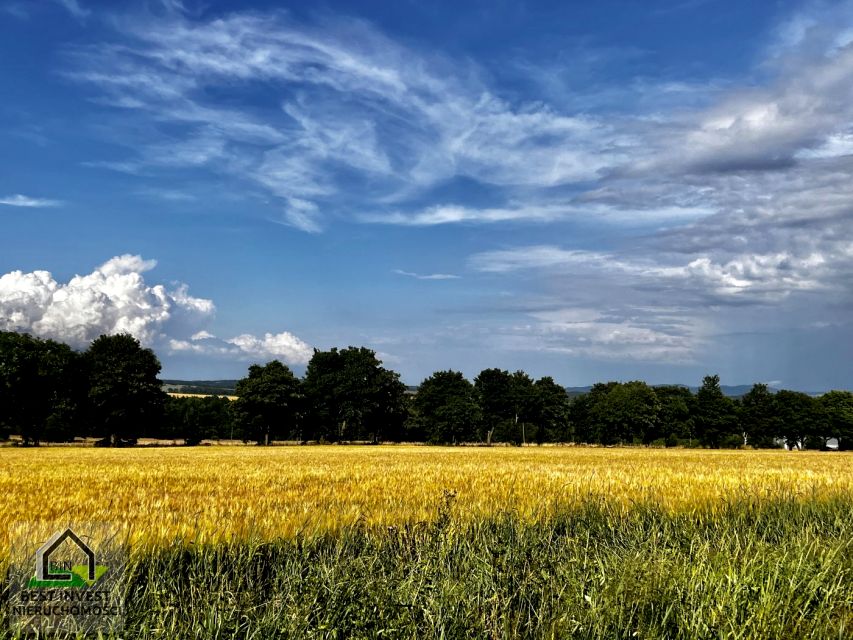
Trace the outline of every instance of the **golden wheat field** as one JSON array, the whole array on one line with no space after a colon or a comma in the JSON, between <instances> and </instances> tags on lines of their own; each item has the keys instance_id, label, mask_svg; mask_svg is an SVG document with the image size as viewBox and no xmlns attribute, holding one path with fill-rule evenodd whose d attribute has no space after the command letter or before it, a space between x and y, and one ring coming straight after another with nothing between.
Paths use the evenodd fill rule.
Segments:
<instances>
[{"instance_id":1,"label":"golden wheat field","mask_svg":"<svg viewBox=\"0 0 853 640\"><path fill-rule=\"evenodd\" d=\"M529 519L544 515L556 507L599 495L616 500L625 507L651 500L671 510L713 509L743 497L794 496L812 499L853 490L853 455L846 453L624 449L559 447L499 448L438 448L414 446L318 447L232 447L132 449L56 448L0 450L0 519L9 526L34 522L49 529L72 522L103 522L126 531L136 542L163 544L179 540L209 542L253 536L266 538L335 530L354 523L393 525L434 518L446 492L454 493L454 514L462 519L511 510Z\"/></svg>"}]
</instances>

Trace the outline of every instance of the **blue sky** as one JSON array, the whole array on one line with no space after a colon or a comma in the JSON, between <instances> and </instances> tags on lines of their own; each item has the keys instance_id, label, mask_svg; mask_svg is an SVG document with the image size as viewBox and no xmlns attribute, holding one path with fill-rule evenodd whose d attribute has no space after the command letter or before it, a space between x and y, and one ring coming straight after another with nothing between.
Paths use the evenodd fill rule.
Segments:
<instances>
[{"instance_id":1,"label":"blue sky","mask_svg":"<svg viewBox=\"0 0 853 640\"><path fill-rule=\"evenodd\" d=\"M851 387L853 378L853 2L662 2L422 2L304 3L153 0L134 4L86 0L0 1L0 220L0 327L64 340L81 348L102 332L131 331L160 354L166 377L240 377L249 363L278 357L300 372L314 347L367 345L413 385L436 369L455 368L472 377L484 367L519 368L575 386L612 378L697 384L705 373L719 373L728 385L761 381L808 391Z\"/></svg>"}]
</instances>

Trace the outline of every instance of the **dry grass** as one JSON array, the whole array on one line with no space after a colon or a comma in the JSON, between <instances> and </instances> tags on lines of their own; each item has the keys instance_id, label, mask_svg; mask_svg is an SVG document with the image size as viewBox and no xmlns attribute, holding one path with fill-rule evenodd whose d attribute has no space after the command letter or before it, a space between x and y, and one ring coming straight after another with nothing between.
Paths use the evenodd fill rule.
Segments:
<instances>
[{"instance_id":1,"label":"dry grass","mask_svg":"<svg viewBox=\"0 0 853 640\"><path fill-rule=\"evenodd\" d=\"M629 509L634 504L652 502L669 511L700 510L712 512L735 500L771 497L814 499L853 491L853 454L768 451L726 451L572 448L440 448L409 446L357 447L235 447L127 449L5 449L0 452L0 520L10 525L36 520L49 531L74 521L104 521L126 529L135 540L162 545L176 541L209 541L292 536L299 532L330 532L357 523L392 525L434 519L445 491L456 492L454 515L466 520L512 510L527 521L590 498L607 497Z\"/></svg>"}]
</instances>

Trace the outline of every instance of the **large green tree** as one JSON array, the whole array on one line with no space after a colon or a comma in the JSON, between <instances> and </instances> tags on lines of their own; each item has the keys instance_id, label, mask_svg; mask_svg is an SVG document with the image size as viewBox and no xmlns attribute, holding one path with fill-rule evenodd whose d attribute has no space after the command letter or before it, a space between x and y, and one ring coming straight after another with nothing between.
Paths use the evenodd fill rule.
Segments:
<instances>
[{"instance_id":1,"label":"large green tree","mask_svg":"<svg viewBox=\"0 0 853 640\"><path fill-rule=\"evenodd\" d=\"M640 380L612 386L609 391L598 399L591 411L592 418L600 434L599 441L605 444L630 443L635 440L644 441L646 433L654 429L657 423L660 409L660 403L653 389Z\"/></svg>"},{"instance_id":2,"label":"large green tree","mask_svg":"<svg viewBox=\"0 0 853 640\"><path fill-rule=\"evenodd\" d=\"M734 402L723 394L720 385L720 379L718 375L711 375L705 377L696 395L696 408L695 425L697 436L702 444L713 448L717 448L732 441L732 436L739 439L736 410Z\"/></svg>"},{"instance_id":3,"label":"large green tree","mask_svg":"<svg viewBox=\"0 0 853 640\"><path fill-rule=\"evenodd\" d=\"M437 372L422 382L412 403L415 418L428 441L435 443L459 443L478 439L481 413L473 385L459 372L449 370Z\"/></svg>"},{"instance_id":4,"label":"large green tree","mask_svg":"<svg viewBox=\"0 0 853 640\"><path fill-rule=\"evenodd\" d=\"M481 423L484 433L480 436L487 444L491 444L495 431L500 429L502 424L511 419L512 413L511 400L512 376L508 371L495 368L490 368L482 371L474 380L474 388L481 411L482 419Z\"/></svg>"},{"instance_id":5,"label":"large green tree","mask_svg":"<svg viewBox=\"0 0 853 640\"><path fill-rule=\"evenodd\" d=\"M404 397L405 389L396 372L384 368L372 349L349 347L341 350L334 348L328 351L315 350L306 370L304 388L308 410L308 423L313 438L335 441L370 440L376 442L383 440L401 440L406 413Z\"/></svg>"},{"instance_id":6,"label":"large green tree","mask_svg":"<svg viewBox=\"0 0 853 640\"><path fill-rule=\"evenodd\" d=\"M81 371L79 355L68 346L51 340L44 340L12 332L0 332L0 427L0 431L15 432L22 436L25 443L37 445L42 441L64 441L72 439L79 426L85 381Z\"/></svg>"},{"instance_id":7,"label":"large green tree","mask_svg":"<svg viewBox=\"0 0 853 640\"><path fill-rule=\"evenodd\" d=\"M89 384L88 393L89 416L96 433L103 437L103 443L113 446L135 442L150 424L162 420L166 395L158 378L161 368L160 362L152 350L141 346L138 340L130 334L104 335L94 340L84 355Z\"/></svg>"},{"instance_id":8,"label":"large green tree","mask_svg":"<svg viewBox=\"0 0 853 640\"><path fill-rule=\"evenodd\" d=\"M535 420L537 427L535 438L538 443L546 442L569 442L573 436L570 419L570 404L568 395L565 388L558 384L550 377L541 377L534 385L537 398Z\"/></svg>"},{"instance_id":9,"label":"large green tree","mask_svg":"<svg viewBox=\"0 0 853 640\"><path fill-rule=\"evenodd\" d=\"M853 392L833 390L821 396L820 400L826 419L828 436L838 439L838 450L853 450Z\"/></svg>"},{"instance_id":10,"label":"large green tree","mask_svg":"<svg viewBox=\"0 0 853 640\"><path fill-rule=\"evenodd\" d=\"M822 408L818 400L805 393L787 390L781 390L775 394L775 431L783 438L790 449L802 449L811 446L815 448L822 448L821 444L816 444L814 439L822 434L825 426L822 420Z\"/></svg>"},{"instance_id":11,"label":"large green tree","mask_svg":"<svg viewBox=\"0 0 853 640\"><path fill-rule=\"evenodd\" d=\"M695 437L693 417L695 413L695 397L687 387L679 385L663 385L654 387L654 391L661 404L656 431L656 435L647 432L647 441L650 442L663 437L669 447L684 441L691 444Z\"/></svg>"},{"instance_id":12,"label":"large green tree","mask_svg":"<svg viewBox=\"0 0 853 640\"><path fill-rule=\"evenodd\" d=\"M533 379L523 371L519 370L512 374L509 399L512 412L511 421L505 424L505 430L501 439L507 442L526 444L531 438L535 440L537 436L537 426L535 421L538 416L539 399Z\"/></svg>"},{"instance_id":13,"label":"large green tree","mask_svg":"<svg viewBox=\"0 0 853 640\"><path fill-rule=\"evenodd\" d=\"M740 420L744 443L756 447L773 447L775 443L777 422L776 417L776 404L774 395L766 384L756 383L741 399Z\"/></svg>"},{"instance_id":14,"label":"large green tree","mask_svg":"<svg viewBox=\"0 0 853 640\"><path fill-rule=\"evenodd\" d=\"M571 400L569 413L575 440L582 443L603 443L608 440L606 432L607 426L599 421L600 412L596 410L596 406L601 403L610 391L621 383L613 381L603 383L597 383L593 385L588 393L584 393L575 397Z\"/></svg>"},{"instance_id":15,"label":"large green tree","mask_svg":"<svg viewBox=\"0 0 853 640\"><path fill-rule=\"evenodd\" d=\"M286 365L276 359L264 365L253 365L249 367L248 375L237 383L236 391L238 398L234 401L233 410L236 423L244 440L251 440L266 446L274 439L302 439L300 431L300 421L303 404L303 395L301 383Z\"/></svg>"},{"instance_id":16,"label":"large green tree","mask_svg":"<svg viewBox=\"0 0 853 640\"><path fill-rule=\"evenodd\" d=\"M512 373L498 369L486 369L475 378L474 385L476 396L482 412L482 422L483 432L480 437L490 444L494 439L505 442L524 443L531 436L536 437L539 398L533 381L523 370Z\"/></svg>"}]
</instances>

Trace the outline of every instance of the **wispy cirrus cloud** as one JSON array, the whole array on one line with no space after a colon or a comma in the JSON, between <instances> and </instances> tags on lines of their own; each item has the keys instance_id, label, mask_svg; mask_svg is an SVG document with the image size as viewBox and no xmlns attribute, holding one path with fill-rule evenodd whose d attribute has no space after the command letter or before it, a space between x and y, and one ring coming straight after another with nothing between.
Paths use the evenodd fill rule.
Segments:
<instances>
[{"instance_id":1,"label":"wispy cirrus cloud","mask_svg":"<svg viewBox=\"0 0 853 640\"><path fill-rule=\"evenodd\" d=\"M83 7L78 0L53 0L58 4L68 11L74 18L81 20L87 18L91 13L91 11Z\"/></svg>"},{"instance_id":2,"label":"wispy cirrus cloud","mask_svg":"<svg viewBox=\"0 0 853 640\"><path fill-rule=\"evenodd\" d=\"M853 225L853 15L848 3L808 4L781 26L771 43L757 44L756 63L736 76L703 83L683 78L641 78L574 97L562 86L519 97L499 84L499 71L397 42L366 22L325 17L301 22L284 13L231 13L199 21L178 10L158 19L118 20L116 40L74 50L67 76L92 88L98 103L144 124L145 139L127 137L128 157L91 163L149 177L162 172L205 171L267 195L282 223L316 235L338 220L406 227L405 233L439 234L474 225L511 228L520 237L482 240L468 263L475 277L505 279L513 296L512 281L527 277L526 285L550 298L549 310L590 309L588 324L539 315L541 308L522 309L504 333L508 344L572 345L573 353L605 358L609 352L683 360L703 334L674 328L658 309L674 307L679 318L698 324L713 306L719 327L735 327L751 309L774 310L789 323L807 325L826 312L838 319L849 309ZM607 238L596 247L565 229L577 222L607 225ZM542 85L560 71L526 59L518 68ZM474 196L452 186L461 182L475 185ZM450 275L400 272L411 279ZM648 309L649 325L630 309ZM583 332L598 346L583 349Z\"/></svg>"},{"instance_id":3,"label":"wispy cirrus cloud","mask_svg":"<svg viewBox=\"0 0 853 640\"><path fill-rule=\"evenodd\" d=\"M471 257L470 264L478 271L489 273L510 273L527 269L533 269L572 274L576 276L609 274L622 278L631 278L635 283L670 288L680 286L694 294L713 296L720 302L737 301L767 302L780 298L799 290L827 290L832 288L828 279L832 269L829 257L817 252L802 257L784 252L741 256L724 262L717 262L708 257L700 257L685 263L676 261L679 256L670 256L655 260L648 257L622 256L612 253L581 250L568 250L546 244L480 253ZM844 250L853 256L853 241Z\"/></svg>"},{"instance_id":4,"label":"wispy cirrus cloud","mask_svg":"<svg viewBox=\"0 0 853 640\"><path fill-rule=\"evenodd\" d=\"M29 7L25 4L20 2L6 2L0 6L0 11L13 17L19 20L28 20L30 17Z\"/></svg>"},{"instance_id":5,"label":"wispy cirrus cloud","mask_svg":"<svg viewBox=\"0 0 853 640\"><path fill-rule=\"evenodd\" d=\"M462 278L458 275L440 273L426 274L420 274L399 269L395 269L394 273L404 276L420 280L452 280Z\"/></svg>"},{"instance_id":6,"label":"wispy cirrus cloud","mask_svg":"<svg viewBox=\"0 0 853 640\"><path fill-rule=\"evenodd\" d=\"M493 94L474 65L462 70L450 62L405 48L364 23L328 20L320 25L295 22L283 14L266 15L236 14L203 23L172 15L168 20L125 23L123 45L108 44L76 51L76 67L67 71L69 77L99 88L102 103L133 112L156 123L183 125L181 137L145 143L137 157L116 166L147 167L205 166L261 186L286 203L294 199L317 205L315 214L285 206L284 220L310 231L324 224L323 208L347 209L340 200L343 193L357 210L358 203L404 198L458 175L507 188L548 188L593 179L627 156L632 137L589 115L562 113L543 103L510 103ZM209 92L226 93L262 87L270 93L270 101L244 109L225 108L209 100ZM160 153L158 144L174 152Z\"/></svg>"},{"instance_id":7,"label":"wispy cirrus cloud","mask_svg":"<svg viewBox=\"0 0 853 640\"><path fill-rule=\"evenodd\" d=\"M629 225L638 222L642 224L690 221L714 213L713 209L700 206L682 206L661 204L644 209L598 204L590 197L582 197L570 201L538 203L511 203L506 207L469 207L454 205L437 205L410 212L392 212L385 214L364 214L357 216L360 220L374 223L418 227L425 227L465 223L469 224L510 223L550 223L568 220L597 220Z\"/></svg>"},{"instance_id":8,"label":"wispy cirrus cloud","mask_svg":"<svg viewBox=\"0 0 853 640\"><path fill-rule=\"evenodd\" d=\"M664 308L627 308L595 309L571 307L530 313L531 323L502 334L502 342L510 348L525 349L603 360L631 360L676 363L694 362L706 338L706 329L703 325Z\"/></svg>"},{"instance_id":9,"label":"wispy cirrus cloud","mask_svg":"<svg viewBox=\"0 0 853 640\"><path fill-rule=\"evenodd\" d=\"M34 208L55 207L60 206L64 203L58 200L41 198L36 198L20 194L15 194L0 198L0 205L28 208Z\"/></svg>"},{"instance_id":10,"label":"wispy cirrus cloud","mask_svg":"<svg viewBox=\"0 0 853 640\"><path fill-rule=\"evenodd\" d=\"M545 102L510 102L498 96L475 65L452 68L449 61L404 47L363 22L298 23L284 14L233 14L213 20L195 21L176 11L163 20L124 21L122 45L108 43L77 51L77 65L67 75L98 88L105 104L136 113L154 123L182 125L183 132L142 144L137 157L109 165L119 169L205 167L258 185L281 200L284 221L312 233L328 224L324 211L354 212L361 221L417 226L471 222L552 221L585 214L614 222L680 220L724 210L727 204L712 174L787 169L813 154L842 154L851 117L851 46L825 30L805 29L767 60L770 81L746 89L714 90L715 104L697 110L612 115L605 119L586 112L563 111ZM461 202L414 206L407 199L459 175L506 192L508 200L500 206L478 207ZM222 94L262 88L270 94L265 103L226 108L209 98L210 91ZM571 185L580 195L555 200L548 190ZM698 173L709 181L700 195L684 178ZM621 191L638 197L631 207L613 200ZM406 206L384 211L375 204L396 199ZM357 214L366 203L375 214ZM699 194L702 204L671 203L696 199ZM821 50L815 41L833 43ZM643 193L633 176L645 183Z\"/></svg>"}]
</instances>

